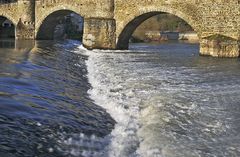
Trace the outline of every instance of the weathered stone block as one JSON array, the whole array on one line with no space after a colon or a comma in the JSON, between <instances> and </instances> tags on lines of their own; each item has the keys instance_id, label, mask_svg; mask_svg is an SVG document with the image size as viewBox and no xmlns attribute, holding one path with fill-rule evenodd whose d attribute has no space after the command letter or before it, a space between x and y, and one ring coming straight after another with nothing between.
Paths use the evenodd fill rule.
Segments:
<instances>
[{"instance_id":1,"label":"weathered stone block","mask_svg":"<svg viewBox=\"0 0 240 157\"><path fill-rule=\"evenodd\" d=\"M84 46L89 49L115 49L116 47L116 42L115 44L116 38L115 33L116 27L115 20L113 19L92 18L89 18L84 20L84 25L83 44Z\"/></svg>"},{"instance_id":2,"label":"weathered stone block","mask_svg":"<svg viewBox=\"0 0 240 157\"><path fill-rule=\"evenodd\" d=\"M19 22L16 29L16 39L27 39L25 40L31 39L35 39L35 30L33 26L31 25L24 25L20 20Z\"/></svg>"}]
</instances>

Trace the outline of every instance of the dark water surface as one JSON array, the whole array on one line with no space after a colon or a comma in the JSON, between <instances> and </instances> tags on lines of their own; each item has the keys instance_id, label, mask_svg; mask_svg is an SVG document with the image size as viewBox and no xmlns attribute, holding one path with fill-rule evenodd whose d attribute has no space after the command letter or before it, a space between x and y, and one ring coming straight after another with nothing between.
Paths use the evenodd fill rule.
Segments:
<instances>
[{"instance_id":1,"label":"dark water surface","mask_svg":"<svg viewBox=\"0 0 240 157\"><path fill-rule=\"evenodd\" d=\"M32 157L34 156L45 157L55 156L53 157L71 156L70 150L63 150L68 148L62 144L62 141L75 134L79 134L79 136L104 136L109 134L114 125L113 119L108 115L104 109L94 104L92 100L88 96L87 92L91 86L86 77L87 72L85 64L86 56L77 55L72 52L78 47L80 43L72 41L58 42L59 43L47 41L35 43L35 48L31 49L30 44L26 43L29 47L14 48L15 43L6 41L1 43L2 48L0 50L0 85L0 157L23 157L27 156ZM87 149L78 147L80 149Z\"/></svg>"}]
</instances>

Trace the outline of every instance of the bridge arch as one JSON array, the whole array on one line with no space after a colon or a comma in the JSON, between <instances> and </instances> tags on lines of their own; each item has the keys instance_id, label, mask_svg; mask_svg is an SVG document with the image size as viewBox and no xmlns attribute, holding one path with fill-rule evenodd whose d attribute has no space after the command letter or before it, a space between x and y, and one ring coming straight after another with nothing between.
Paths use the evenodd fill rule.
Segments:
<instances>
[{"instance_id":1,"label":"bridge arch","mask_svg":"<svg viewBox=\"0 0 240 157\"><path fill-rule=\"evenodd\" d=\"M46 9L48 10L42 14L40 14L36 16L37 18L35 27L35 31L36 39L53 39L54 30L60 19L67 15L72 14L70 13L75 13L82 17L83 17L81 13L79 13L79 9L73 6L69 5L66 5L62 6L57 6L50 9Z\"/></svg>"},{"instance_id":2,"label":"bridge arch","mask_svg":"<svg viewBox=\"0 0 240 157\"><path fill-rule=\"evenodd\" d=\"M18 26L17 25L19 21L19 19L13 15L11 14L4 13L0 13L0 17L3 17L11 21L14 25L14 26Z\"/></svg>"},{"instance_id":3,"label":"bridge arch","mask_svg":"<svg viewBox=\"0 0 240 157\"><path fill-rule=\"evenodd\" d=\"M10 16L6 16L0 15L0 38L16 38L16 30L17 22Z\"/></svg>"},{"instance_id":4,"label":"bridge arch","mask_svg":"<svg viewBox=\"0 0 240 157\"><path fill-rule=\"evenodd\" d=\"M192 28L198 35L200 38L200 30L201 30L199 22L200 22L198 18L193 15L189 15L179 10L174 9L165 7L161 7L159 8L148 8L144 10L141 10L134 14L132 14L129 16L127 16L123 22L119 22L119 24L117 20L117 25L119 25L119 28L117 28L116 37L117 35L116 46L117 44L117 49L128 49L129 44L129 40L131 36L138 26L146 20L156 15L165 13L173 15L180 18L190 25Z\"/></svg>"}]
</instances>

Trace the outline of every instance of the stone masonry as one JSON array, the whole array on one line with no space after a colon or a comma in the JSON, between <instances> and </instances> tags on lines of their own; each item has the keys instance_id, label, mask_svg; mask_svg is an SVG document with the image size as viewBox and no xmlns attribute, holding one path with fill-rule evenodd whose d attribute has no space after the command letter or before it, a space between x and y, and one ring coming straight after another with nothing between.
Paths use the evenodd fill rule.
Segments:
<instances>
[{"instance_id":1,"label":"stone masonry","mask_svg":"<svg viewBox=\"0 0 240 157\"><path fill-rule=\"evenodd\" d=\"M54 29L57 24L57 20L70 12L74 12L80 15L84 18L84 28L83 43L86 48L92 49L96 48L103 49L127 49L129 39L136 28L145 20L157 14L168 13L178 16L187 22L197 33L200 39L200 55L208 55L216 57L239 57L240 49L240 0L18 0L11 3L0 3L0 16L6 17L13 22L16 27L16 39L52 39Z\"/></svg>"}]
</instances>

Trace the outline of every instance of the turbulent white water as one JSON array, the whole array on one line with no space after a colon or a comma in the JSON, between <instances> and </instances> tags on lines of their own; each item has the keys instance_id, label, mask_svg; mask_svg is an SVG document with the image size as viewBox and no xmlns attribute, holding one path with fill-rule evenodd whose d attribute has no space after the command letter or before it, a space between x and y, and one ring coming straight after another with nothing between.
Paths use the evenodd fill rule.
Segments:
<instances>
[{"instance_id":1,"label":"turbulent white water","mask_svg":"<svg viewBox=\"0 0 240 157\"><path fill-rule=\"evenodd\" d=\"M104 146L97 153L85 155L86 156L133 157L178 157L182 156L186 157L238 156L240 155L240 135L238 134L239 128L240 114L237 112L240 108L238 104L240 90L238 69L239 65L237 60L232 61L226 60L219 61L212 59L198 57L196 53L198 51L197 46L187 44L182 47L178 45L168 45L153 48L149 52L121 51L116 52L95 50L96 51L89 51L80 47L80 53L89 56L88 60L86 61L89 81L93 88L88 92L96 104L106 109L109 114L115 119L116 123L115 128L110 135L100 141ZM158 51L161 47L164 51ZM171 46L173 52L169 51ZM226 63L230 67L225 67ZM178 52L184 52L182 55Z\"/></svg>"}]
</instances>

